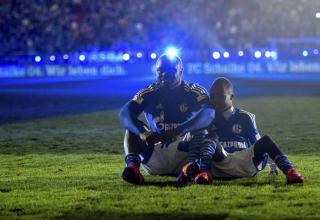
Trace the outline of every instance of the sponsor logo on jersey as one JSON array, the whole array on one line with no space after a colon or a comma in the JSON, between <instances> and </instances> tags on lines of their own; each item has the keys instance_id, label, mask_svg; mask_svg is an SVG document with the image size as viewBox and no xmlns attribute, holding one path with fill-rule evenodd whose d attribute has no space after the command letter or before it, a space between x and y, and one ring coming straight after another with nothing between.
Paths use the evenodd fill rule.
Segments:
<instances>
[{"instance_id":1,"label":"sponsor logo on jersey","mask_svg":"<svg viewBox=\"0 0 320 220\"><path fill-rule=\"evenodd\" d=\"M189 107L188 107L187 103L182 103L180 106L180 111L183 113L187 112Z\"/></svg>"},{"instance_id":2,"label":"sponsor logo on jersey","mask_svg":"<svg viewBox=\"0 0 320 220\"><path fill-rule=\"evenodd\" d=\"M158 127L160 130L169 131L167 130L172 130L178 127L180 123L164 123L160 122L162 123L158 123Z\"/></svg>"},{"instance_id":3,"label":"sponsor logo on jersey","mask_svg":"<svg viewBox=\"0 0 320 220\"><path fill-rule=\"evenodd\" d=\"M239 124L234 124L232 127L232 129L233 133L238 134L240 134L242 131L242 126Z\"/></svg>"},{"instance_id":4,"label":"sponsor logo on jersey","mask_svg":"<svg viewBox=\"0 0 320 220\"><path fill-rule=\"evenodd\" d=\"M225 148L229 148L231 147L236 148L240 148L242 149L247 148L247 144L245 142L229 141L223 141L219 143Z\"/></svg>"}]
</instances>

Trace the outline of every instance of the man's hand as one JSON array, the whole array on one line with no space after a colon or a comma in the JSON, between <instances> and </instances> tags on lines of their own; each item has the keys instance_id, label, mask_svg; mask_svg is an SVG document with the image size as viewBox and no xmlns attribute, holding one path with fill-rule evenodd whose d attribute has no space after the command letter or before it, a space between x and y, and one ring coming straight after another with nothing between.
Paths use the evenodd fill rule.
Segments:
<instances>
[{"instance_id":1,"label":"man's hand","mask_svg":"<svg viewBox=\"0 0 320 220\"><path fill-rule=\"evenodd\" d=\"M177 129L173 129L171 130L161 131L160 134L161 138L161 142L163 143L170 142L177 140L179 135L179 131Z\"/></svg>"},{"instance_id":2,"label":"man's hand","mask_svg":"<svg viewBox=\"0 0 320 220\"><path fill-rule=\"evenodd\" d=\"M142 141L146 142L149 144L156 144L160 142L163 144L170 143L178 139L179 133L177 129L162 131L159 133L153 132L147 128L145 128L145 132L144 133L140 133L140 135L139 135Z\"/></svg>"},{"instance_id":3,"label":"man's hand","mask_svg":"<svg viewBox=\"0 0 320 220\"><path fill-rule=\"evenodd\" d=\"M145 126L145 132L139 134L140 139L145 142L147 142L147 144L155 144L159 142L161 142L161 135L158 133L153 132L147 128Z\"/></svg>"},{"instance_id":4,"label":"man's hand","mask_svg":"<svg viewBox=\"0 0 320 220\"><path fill-rule=\"evenodd\" d=\"M162 142L161 135L159 133L151 132L146 138L146 142L149 144L156 144L160 142Z\"/></svg>"}]
</instances>

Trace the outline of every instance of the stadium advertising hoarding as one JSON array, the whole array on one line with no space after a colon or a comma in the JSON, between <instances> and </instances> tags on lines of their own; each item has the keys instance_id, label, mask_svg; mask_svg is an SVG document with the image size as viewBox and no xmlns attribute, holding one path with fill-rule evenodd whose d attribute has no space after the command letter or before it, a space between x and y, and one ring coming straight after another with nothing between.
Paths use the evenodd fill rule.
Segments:
<instances>
[{"instance_id":1,"label":"stadium advertising hoarding","mask_svg":"<svg viewBox=\"0 0 320 220\"><path fill-rule=\"evenodd\" d=\"M39 64L20 66L22 65L4 65L0 66L0 78L19 78L42 77L70 77L85 76L92 77L119 76L133 77L147 75L154 71L154 62L140 63L103 63L95 64L91 63L75 64ZM320 73L320 63L315 61L309 61L296 60L292 61L270 61L230 62L189 62L184 65L184 75L212 75L219 74L242 75L264 74L273 73L299 73L303 74L308 73Z\"/></svg>"}]
</instances>

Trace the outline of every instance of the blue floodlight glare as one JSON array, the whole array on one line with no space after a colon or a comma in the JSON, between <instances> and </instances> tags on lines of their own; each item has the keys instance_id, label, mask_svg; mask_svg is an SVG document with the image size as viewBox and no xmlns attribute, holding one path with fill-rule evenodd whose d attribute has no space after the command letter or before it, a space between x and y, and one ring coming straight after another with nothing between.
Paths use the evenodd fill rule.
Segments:
<instances>
[{"instance_id":1,"label":"blue floodlight glare","mask_svg":"<svg viewBox=\"0 0 320 220\"><path fill-rule=\"evenodd\" d=\"M272 57L271 56L271 52L270 51L266 51L265 53L265 57L268 58Z\"/></svg>"},{"instance_id":2,"label":"blue floodlight glare","mask_svg":"<svg viewBox=\"0 0 320 220\"><path fill-rule=\"evenodd\" d=\"M309 51L304 50L302 53L303 56L306 57L307 57L309 53L307 52Z\"/></svg>"},{"instance_id":3,"label":"blue floodlight glare","mask_svg":"<svg viewBox=\"0 0 320 220\"><path fill-rule=\"evenodd\" d=\"M35 59L35 62L40 62L41 61L41 57L39 56L37 56L33 59Z\"/></svg>"},{"instance_id":4,"label":"blue floodlight glare","mask_svg":"<svg viewBox=\"0 0 320 220\"><path fill-rule=\"evenodd\" d=\"M223 54L224 58L229 58L230 55L229 52L224 52Z\"/></svg>"},{"instance_id":5,"label":"blue floodlight glare","mask_svg":"<svg viewBox=\"0 0 320 220\"><path fill-rule=\"evenodd\" d=\"M170 46L171 47L167 47L165 51L165 55L166 54L171 58L179 55L179 51L176 47Z\"/></svg>"},{"instance_id":6,"label":"blue floodlight glare","mask_svg":"<svg viewBox=\"0 0 320 220\"><path fill-rule=\"evenodd\" d=\"M150 56L151 59L156 59L157 56L156 53L151 53Z\"/></svg>"},{"instance_id":7,"label":"blue floodlight glare","mask_svg":"<svg viewBox=\"0 0 320 220\"><path fill-rule=\"evenodd\" d=\"M244 56L244 52L242 51L238 51L238 56L240 57Z\"/></svg>"},{"instance_id":8,"label":"blue floodlight glare","mask_svg":"<svg viewBox=\"0 0 320 220\"><path fill-rule=\"evenodd\" d=\"M277 60L278 56L277 52L275 51L271 51L270 53L271 57L273 60Z\"/></svg>"},{"instance_id":9,"label":"blue floodlight glare","mask_svg":"<svg viewBox=\"0 0 320 220\"><path fill-rule=\"evenodd\" d=\"M68 54L64 54L63 57L64 61L65 60L69 59L69 55Z\"/></svg>"},{"instance_id":10,"label":"blue floodlight glare","mask_svg":"<svg viewBox=\"0 0 320 220\"><path fill-rule=\"evenodd\" d=\"M219 59L220 57L220 53L216 51L212 53L212 57L215 59Z\"/></svg>"},{"instance_id":11,"label":"blue floodlight glare","mask_svg":"<svg viewBox=\"0 0 320 220\"><path fill-rule=\"evenodd\" d=\"M107 57L106 53L102 52L99 53L99 58L101 61L105 61Z\"/></svg>"},{"instance_id":12,"label":"blue floodlight glare","mask_svg":"<svg viewBox=\"0 0 320 220\"><path fill-rule=\"evenodd\" d=\"M313 52L316 56L317 55L319 54L319 50L318 49L314 49Z\"/></svg>"},{"instance_id":13,"label":"blue floodlight glare","mask_svg":"<svg viewBox=\"0 0 320 220\"><path fill-rule=\"evenodd\" d=\"M97 53L91 53L89 57L89 60L96 61L98 60L99 62L99 58Z\"/></svg>"},{"instance_id":14,"label":"blue floodlight glare","mask_svg":"<svg viewBox=\"0 0 320 220\"><path fill-rule=\"evenodd\" d=\"M143 55L142 52L139 52L136 54L137 58L142 58Z\"/></svg>"},{"instance_id":15,"label":"blue floodlight glare","mask_svg":"<svg viewBox=\"0 0 320 220\"><path fill-rule=\"evenodd\" d=\"M259 51L255 51L254 55L256 58L260 58L262 55L263 54Z\"/></svg>"},{"instance_id":16,"label":"blue floodlight glare","mask_svg":"<svg viewBox=\"0 0 320 220\"><path fill-rule=\"evenodd\" d=\"M86 59L85 55L81 54L80 56L79 54L79 59L80 61L84 61Z\"/></svg>"},{"instance_id":17,"label":"blue floodlight glare","mask_svg":"<svg viewBox=\"0 0 320 220\"><path fill-rule=\"evenodd\" d=\"M124 53L122 57L124 61L128 61L130 59L130 55L128 53Z\"/></svg>"},{"instance_id":18,"label":"blue floodlight glare","mask_svg":"<svg viewBox=\"0 0 320 220\"><path fill-rule=\"evenodd\" d=\"M51 55L49 59L51 60L49 61L53 61L51 62L55 61L56 57L53 55Z\"/></svg>"}]
</instances>

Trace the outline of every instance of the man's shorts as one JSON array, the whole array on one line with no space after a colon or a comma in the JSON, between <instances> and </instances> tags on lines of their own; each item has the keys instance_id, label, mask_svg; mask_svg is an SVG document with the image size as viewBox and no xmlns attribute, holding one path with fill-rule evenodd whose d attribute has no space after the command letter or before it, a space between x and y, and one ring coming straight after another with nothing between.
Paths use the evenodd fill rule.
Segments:
<instances>
[{"instance_id":1,"label":"man's shorts","mask_svg":"<svg viewBox=\"0 0 320 220\"><path fill-rule=\"evenodd\" d=\"M140 155L142 159L142 167L145 171L147 173L151 175L175 175L179 173L182 169L182 167L186 164L188 157L188 148L187 143L182 137L175 141L171 143L167 146L163 146L161 143L154 145L148 146L145 152Z\"/></svg>"},{"instance_id":2,"label":"man's shorts","mask_svg":"<svg viewBox=\"0 0 320 220\"><path fill-rule=\"evenodd\" d=\"M268 159L267 155L262 161L255 161L254 154L254 145L249 148L238 151L231 153L226 152L220 144L216 147L221 149L217 153L222 155L216 155L223 159L219 161L213 161L212 166L212 176L220 178L247 177L252 177L256 175L259 171L263 170L267 163L267 159Z\"/></svg>"}]
</instances>

